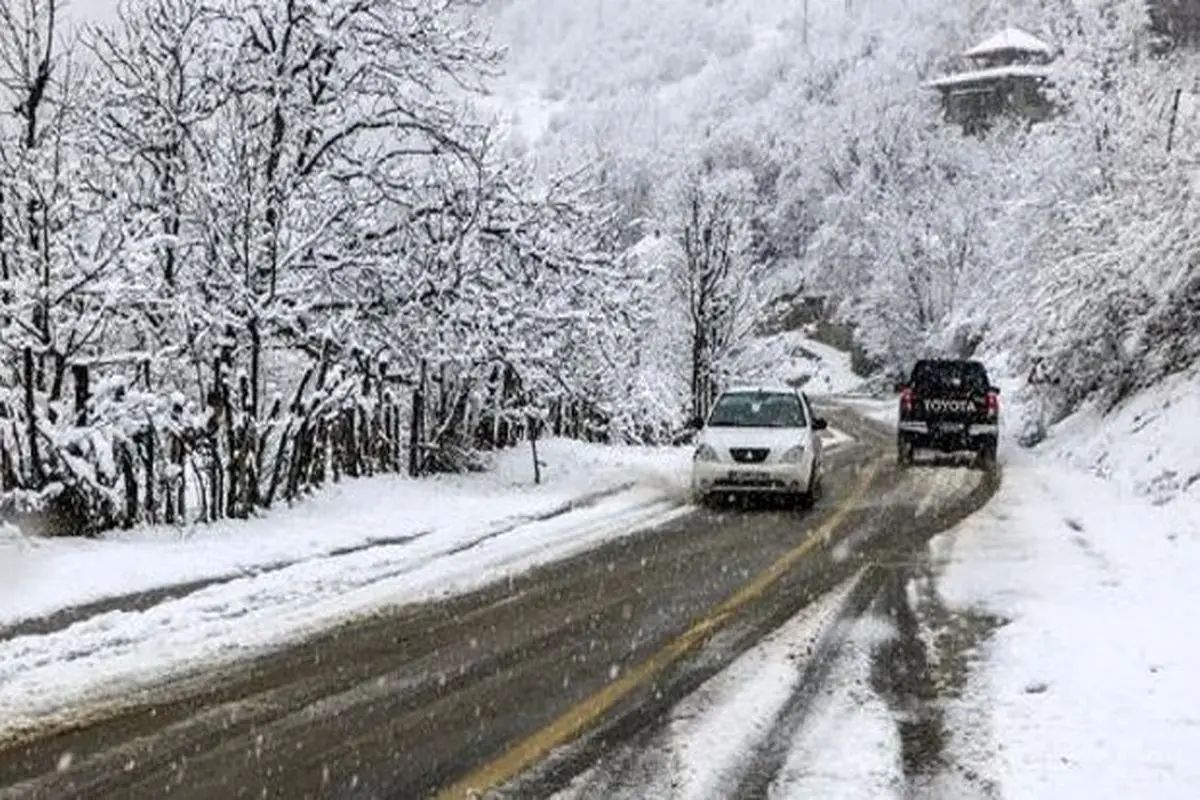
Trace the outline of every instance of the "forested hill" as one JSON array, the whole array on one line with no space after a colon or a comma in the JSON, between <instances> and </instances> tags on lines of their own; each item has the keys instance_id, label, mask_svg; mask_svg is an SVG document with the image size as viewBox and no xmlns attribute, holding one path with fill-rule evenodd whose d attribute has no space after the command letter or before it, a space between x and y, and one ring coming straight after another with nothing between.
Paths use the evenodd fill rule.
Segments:
<instances>
[{"instance_id":1,"label":"forested hill","mask_svg":"<svg viewBox=\"0 0 1200 800\"><path fill-rule=\"evenodd\" d=\"M672 186L702 167L748 187L754 257L766 265L767 294L802 290L834 296L873 356L890 366L924 350L981 352L1023 375L1038 358L1060 379L1051 401L1062 412L1093 394L1115 398L1196 361L1200 353L1197 175L1200 141L1196 46L1200 3L1130 0L975 0L954 4L928 0L729 0L660 2L512 0L495 5L498 37L509 47L509 75L501 85L520 119L519 139L545 162L579 159L601 162L626 219L640 234L670 226L679 198ZM1000 124L982 139L941 123L936 95L923 82L964 66L958 52L1009 25L1031 32L1059 50L1052 67L1055 92L1067 112L1040 125Z\"/></svg>"},{"instance_id":2,"label":"forested hill","mask_svg":"<svg viewBox=\"0 0 1200 800\"><path fill-rule=\"evenodd\" d=\"M1151 16L1141 0L806 0L506 0L133 0L85 25L57 0L0 3L0 516L46 511L62 529L247 515L343 475L462 468L481 450L510 444L535 431L620 441L663 441L745 367L771 299L799 293L829 297L884 369L929 348L984 352L1021 374L1039 357L1058 378L1051 401L1062 411L1089 396L1119 397L1195 361L1200 350L1194 195L1200 134L1196 97L1195 0L1162 1ZM1055 98L1064 113L1035 127L1009 123L976 138L943 124L927 80L958 67L965 46L1012 24L1053 42Z\"/></svg>"}]
</instances>

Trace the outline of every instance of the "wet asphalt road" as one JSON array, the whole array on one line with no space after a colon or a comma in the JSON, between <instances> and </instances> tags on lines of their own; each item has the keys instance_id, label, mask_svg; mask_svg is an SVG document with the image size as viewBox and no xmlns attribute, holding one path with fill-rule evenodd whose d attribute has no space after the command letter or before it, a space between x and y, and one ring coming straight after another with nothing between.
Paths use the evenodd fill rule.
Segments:
<instances>
[{"instance_id":1,"label":"wet asphalt road","mask_svg":"<svg viewBox=\"0 0 1200 800\"><path fill-rule=\"evenodd\" d=\"M662 712L815 597L844 580L881 551L928 537L971 512L990 496L998 479L991 475L971 491L940 498L934 513L919 514L910 475L895 468L889 433L856 417L835 412L831 421L857 438L827 456L826 492L815 508L806 512L772 508L700 510L665 525L446 603L403 608L355 622L254 662L211 672L129 701L123 710L0 746L0 797L372 797L421 798L481 775L479 789L505 782L509 793L540 797L563 785L607 749L652 725ZM805 543L816 531L829 543Z\"/></svg>"}]
</instances>

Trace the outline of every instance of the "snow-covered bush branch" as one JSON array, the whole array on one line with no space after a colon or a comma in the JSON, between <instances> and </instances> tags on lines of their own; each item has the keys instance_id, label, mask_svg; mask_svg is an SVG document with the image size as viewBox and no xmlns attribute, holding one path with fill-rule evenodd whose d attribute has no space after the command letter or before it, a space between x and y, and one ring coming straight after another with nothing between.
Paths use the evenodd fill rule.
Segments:
<instances>
[{"instance_id":1,"label":"snow-covered bush branch","mask_svg":"<svg viewBox=\"0 0 1200 800\"><path fill-rule=\"evenodd\" d=\"M494 147L492 127L475 100L500 67L473 0L151 0L124 3L116 24L92 29L65 51L54 0L26 0L3 8L0 24L0 241L3 356L0 457L5 492L49 529L82 532L113 524L247 514L339 476L402 469L416 451L420 468L457 466L436 455L510 443L541 419L560 433L611 436L632 367L618 355L633 324L619 288L634 284L634 263L620 256L613 210L594 173L537 174Z\"/></svg>"}]
</instances>

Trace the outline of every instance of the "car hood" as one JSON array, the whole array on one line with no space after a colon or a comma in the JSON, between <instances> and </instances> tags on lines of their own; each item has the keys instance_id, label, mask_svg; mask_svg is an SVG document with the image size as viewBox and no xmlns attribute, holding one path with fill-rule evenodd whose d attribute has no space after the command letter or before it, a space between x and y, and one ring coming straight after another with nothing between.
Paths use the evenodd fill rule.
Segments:
<instances>
[{"instance_id":1,"label":"car hood","mask_svg":"<svg viewBox=\"0 0 1200 800\"><path fill-rule=\"evenodd\" d=\"M800 428L719 427L707 427L700 434L697 441L720 450L734 448L766 448L775 449L791 447L803 442L806 429Z\"/></svg>"}]
</instances>

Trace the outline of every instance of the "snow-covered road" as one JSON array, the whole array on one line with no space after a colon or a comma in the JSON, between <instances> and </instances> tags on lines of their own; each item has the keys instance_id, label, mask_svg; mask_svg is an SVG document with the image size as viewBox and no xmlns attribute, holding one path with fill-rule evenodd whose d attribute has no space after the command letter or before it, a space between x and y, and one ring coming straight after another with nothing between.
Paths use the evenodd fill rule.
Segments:
<instances>
[{"instance_id":1,"label":"snow-covered road","mask_svg":"<svg viewBox=\"0 0 1200 800\"><path fill-rule=\"evenodd\" d=\"M462 531L453 536L426 535L407 543L373 547L344 555L313 558L268 572L219 582L133 612L115 610L93 615L53 632L15 637L0 642L0 732L52 714L70 714L98 688L109 695L114 685L131 688L168 681L179 670L194 670L197 665L249 657L265 649L382 607L418 602L461 593L593 547L632 532L654 527L688 512L689 508L655 490L631 489L607 496L590 505L547 518Z\"/></svg>"},{"instance_id":2,"label":"snow-covered road","mask_svg":"<svg viewBox=\"0 0 1200 800\"><path fill-rule=\"evenodd\" d=\"M685 486L689 448L604 450L567 442L549 442L542 456L549 466L547 483L536 487L518 477L525 466L510 452L494 474L428 483L386 477L346 485L273 518L193 532L194 539L180 541L177 533L153 528L96 542L49 542L9 545L6 564L24 578L5 595L9 624L0 641L0 733L43 724L138 689L159 686L203 666L242 660L341 622L389 607L458 595L660 525L693 511ZM833 450L851 439L833 428L826 436Z\"/></svg>"},{"instance_id":3,"label":"snow-covered road","mask_svg":"<svg viewBox=\"0 0 1200 800\"><path fill-rule=\"evenodd\" d=\"M848 612L860 575L804 610L674 708L650 738L623 748L576 778L556 800L629 799L649 797L700 798L736 797L760 761L783 755L766 782L771 797L883 797L902 782L895 749L895 728L885 704L871 693L869 682L871 646L889 631L881 622L852 617ZM789 717L802 710L804 727L791 730Z\"/></svg>"},{"instance_id":4,"label":"snow-covered road","mask_svg":"<svg viewBox=\"0 0 1200 800\"><path fill-rule=\"evenodd\" d=\"M747 789L776 798L826 797L871 798L917 796L951 800L979 797L1194 797L1200 782L1200 696L1195 677L1200 670L1200 608L1192 601L1200 553L1200 509L1186 503L1158 506L1109 482L1064 468L1059 460L1013 449L1008 455L1002 487L985 509L934 540L910 563L883 566L877 598L857 614L846 614L851 583L806 609L677 706L651 737L633 742L576 778L560 798L637 797L716 798ZM952 489L952 479L921 468L922 505Z\"/></svg>"},{"instance_id":5,"label":"snow-covered road","mask_svg":"<svg viewBox=\"0 0 1200 800\"><path fill-rule=\"evenodd\" d=\"M542 483L535 485L531 452L527 447L500 452L488 473L411 480L397 475L346 481L262 518L183 528L159 526L110 533L96 540L41 540L0 528L0 733L78 713L80 707L167 682L198 667L243 659L330 626L383 608L458 595L688 514L691 448L610 447L550 439L539 444ZM819 357L806 350L794 374L834 374L836 389L855 382L843 355L824 347ZM845 433L831 428L824 434L830 450L852 441Z\"/></svg>"}]
</instances>

